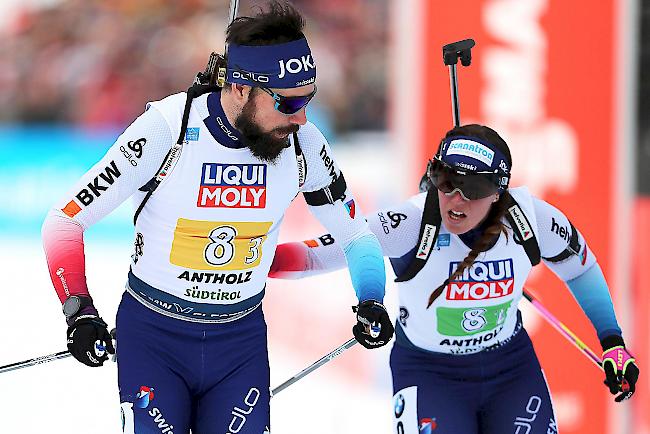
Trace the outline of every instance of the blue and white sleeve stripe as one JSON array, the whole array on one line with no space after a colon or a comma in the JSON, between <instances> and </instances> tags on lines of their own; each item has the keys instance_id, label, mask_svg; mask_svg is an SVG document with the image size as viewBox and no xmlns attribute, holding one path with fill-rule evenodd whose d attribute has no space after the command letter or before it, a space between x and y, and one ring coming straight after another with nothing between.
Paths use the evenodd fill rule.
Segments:
<instances>
[{"instance_id":1,"label":"blue and white sleeve stripe","mask_svg":"<svg viewBox=\"0 0 650 434\"><path fill-rule=\"evenodd\" d=\"M566 283L576 300L591 322L597 332L598 338L602 340L605 337L611 335L621 335L621 330L617 322L612 301L606 281L602 271L599 265L596 262L590 269L574 279L567 281Z\"/></svg>"},{"instance_id":2,"label":"blue and white sleeve stripe","mask_svg":"<svg viewBox=\"0 0 650 434\"><path fill-rule=\"evenodd\" d=\"M361 302L372 299L382 303L384 298L386 277L382 249L375 235L371 233L363 236L352 241L343 248L354 288L359 302Z\"/></svg>"}]
</instances>

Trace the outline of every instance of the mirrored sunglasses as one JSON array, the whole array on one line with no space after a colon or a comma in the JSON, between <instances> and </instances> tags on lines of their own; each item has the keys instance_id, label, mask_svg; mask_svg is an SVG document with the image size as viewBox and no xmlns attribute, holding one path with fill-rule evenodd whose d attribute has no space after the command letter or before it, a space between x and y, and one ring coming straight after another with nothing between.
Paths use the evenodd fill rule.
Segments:
<instances>
[{"instance_id":1,"label":"mirrored sunglasses","mask_svg":"<svg viewBox=\"0 0 650 434\"><path fill-rule=\"evenodd\" d=\"M296 113L306 106L316 94L317 89L315 85L313 91L307 95L287 97L277 93L265 87L259 87L265 92L271 96L275 101L275 109L286 115L291 115Z\"/></svg>"},{"instance_id":2,"label":"mirrored sunglasses","mask_svg":"<svg viewBox=\"0 0 650 434\"><path fill-rule=\"evenodd\" d=\"M437 155L434 159L429 161L427 172L430 180L437 189L444 193L452 193L457 190L466 200L475 200L488 197L498 192L500 187L499 183L500 179L499 174L491 172L475 172L458 170L441 160Z\"/></svg>"}]
</instances>

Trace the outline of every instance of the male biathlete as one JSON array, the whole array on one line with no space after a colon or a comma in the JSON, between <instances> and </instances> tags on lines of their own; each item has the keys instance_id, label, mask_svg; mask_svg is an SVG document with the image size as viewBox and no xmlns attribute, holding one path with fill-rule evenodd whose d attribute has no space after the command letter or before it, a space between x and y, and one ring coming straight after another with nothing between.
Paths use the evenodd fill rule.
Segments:
<instances>
[{"instance_id":1,"label":"male biathlete","mask_svg":"<svg viewBox=\"0 0 650 434\"><path fill-rule=\"evenodd\" d=\"M269 430L269 373L266 326L261 306L284 212L297 194L302 192L314 216L335 235L343 247L359 302L354 333L363 345L373 349L389 342L394 329L382 304L386 276L379 243L356 207L325 137L306 117L306 107L316 92L316 66L303 31L304 19L291 5L274 1L255 16L237 18L227 27L227 74L224 88L194 86L189 90L152 103L123 133L105 155L48 214L42 232L51 278L66 315L68 347L74 357L90 367L101 366L113 350L106 324L100 317L86 285L83 232L131 196L135 205L135 248L125 290L117 315L118 375L124 432L134 434L232 434L260 434Z\"/></svg>"}]
</instances>

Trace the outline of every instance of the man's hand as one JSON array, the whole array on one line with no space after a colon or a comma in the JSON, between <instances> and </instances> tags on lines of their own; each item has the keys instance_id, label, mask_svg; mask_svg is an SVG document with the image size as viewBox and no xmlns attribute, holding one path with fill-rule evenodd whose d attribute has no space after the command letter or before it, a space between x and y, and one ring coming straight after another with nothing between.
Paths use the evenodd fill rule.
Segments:
<instances>
[{"instance_id":1,"label":"man's hand","mask_svg":"<svg viewBox=\"0 0 650 434\"><path fill-rule=\"evenodd\" d=\"M353 328L353 334L357 341L366 348L371 349L380 347L387 344L393 335L394 329L384 305L374 300L368 300L360 303L358 306L353 306L353 310L357 315L357 323Z\"/></svg>"},{"instance_id":2,"label":"man's hand","mask_svg":"<svg viewBox=\"0 0 650 434\"><path fill-rule=\"evenodd\" d=\"M617 335L611 335L601 340L601 345L603 349L602 363L606 376L604 383L608 387L611 394L615 395L621 393L614 398L617 403L630 398L635 393L635 387L639 374L639 370L632 355L627 351L622 337Z\"/></svg>"},{"instance_id":3,"label":"man's hand","mask_svg":"<svg viewBox=\"0 0 650 434\"><path fill-rule=\"evenodd\" d=\"M79 361L89 366L94 367L102 366L104 361L108 360L108 354L115 354L115 350L112 341L111 336L107 329L107 325L98 315L92 314L81 314L71 320L67 332L67 347L71 354Z\"/></svg>"}]
</instances>

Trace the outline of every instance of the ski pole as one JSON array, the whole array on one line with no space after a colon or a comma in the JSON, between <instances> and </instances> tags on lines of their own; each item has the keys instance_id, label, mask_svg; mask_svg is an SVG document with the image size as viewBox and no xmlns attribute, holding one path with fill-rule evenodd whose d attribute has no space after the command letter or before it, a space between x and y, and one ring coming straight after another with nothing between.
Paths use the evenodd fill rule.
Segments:
<instances>
[{"instance_id":1,"label":"ski pole","mask_svg":"<svg viewBox=\"0 0 650 434\"><path fill-rule=\"evenodd\" d=\"M569 329L543 306L540 302L524 289L523 294L526 299L536 308L539 314L559 332L597 366L602 370L602 362L598 356L580 339Z\"/></svg>"},{"instance_id":2,"label":"ski pole","mask_svg":"<svg viewBox=\"0 0 650 434\"><path fill-rule=\"evenodd\" d=\"M51 362L57 360L63 359L72 356L71 352L66 350L51 354L34 358L2 366L0 366L0 374L11 371L30 367ZM111 330L110 334L112 338L114 347L116 347L116 343L115 336L116 329L115 328ZM116 361L116 355L112 355L112 361Z\"/></svg>"},{"instance_id":3,"label":"ski pole","mask_svg":"<svg viewBox=\"0 0 650 434\"><path fill-rule=\"evenodd\" d=\"M271 397L272 397L323 365L329 362L340 355L346 350L353 346L358 342L354 337L330 352L314 363L304 369L297 374L278 386L271 390Z\"/></svg>"},{"instance_id":4,"label":"ski pole","mask_svg":"<svg viewBox=\"0 0 650 434\"><path fill-rule=\"evenodd\" d=\"M69 357L72 355L68 350L59 352L27 360L6 365L0 367L0 374L3 373L15 370L29 367Z\"/></svg>"}]
</instances>

